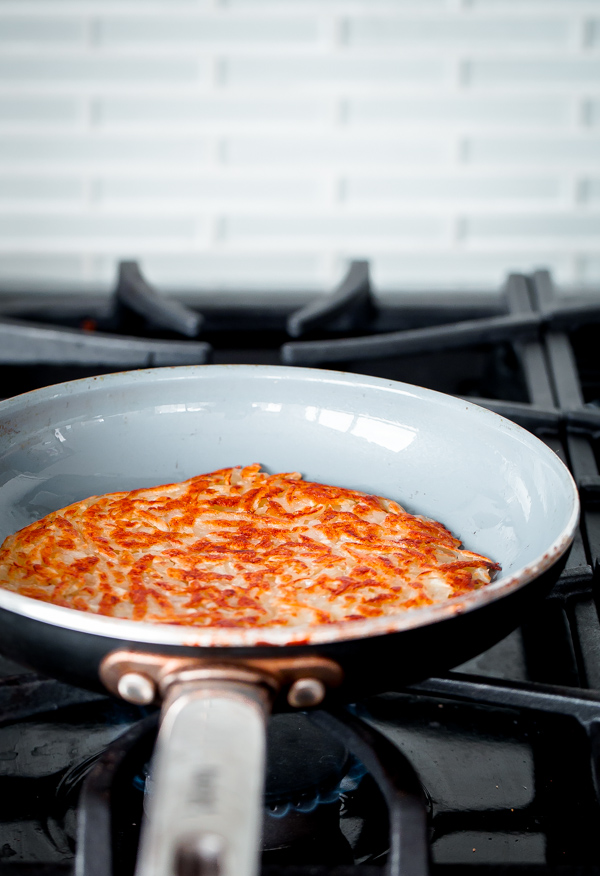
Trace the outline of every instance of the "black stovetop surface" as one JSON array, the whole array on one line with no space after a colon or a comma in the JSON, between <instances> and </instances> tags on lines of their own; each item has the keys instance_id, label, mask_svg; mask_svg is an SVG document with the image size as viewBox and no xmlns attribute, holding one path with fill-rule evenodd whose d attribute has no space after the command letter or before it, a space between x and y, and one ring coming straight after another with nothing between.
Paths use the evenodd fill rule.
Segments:
<instances>
[{"instance_id":1,"label":"black stovetop surface","mask_svg":"<svg viewBox=\"0 0 600 876\"><path fill-rule=\"evenodd\" d=\"M596 340L600 317L600 296L560 298L546 273L510 277L498 296L404 296L402 302L381 303L372 296L364 266L359 265L324 304L282 299L249 303L208 296L187 297L188 311L157 315L156 302L141 295L145 314L141 326L131 315L140 304L126 291L117 307L114 297L78 300L68 296L0 298L0 330L19 338L16 362L5 344L0 353L0 393L5 396L66 379L119 369L116 347L93 347L91 363L69 352L73 331L95 338L146 335L165 345L159 358L122 363L129 368L200 356L201 361L309 364L389 377L474 399L532 430L568 463L581 491L582 524L563 576L533 617L501 643L446 676L354 705L351 711L382 732L408 758L418 776L426 801L432 873L457 874L600 874L600 807L598 789L600 698L600 626L597 609L598 559L600 555L600 478L598 474L600 423L600 364ZM0 661L0 874L72 874L86 781L120 737L154 722L150 712L61 684ZM383 872L389 846L386 808L375 780L350 754L339 776L311 779L303 789L266 785L265 836L273 836L263 857L263 874L315 875ZM113 791L114 876L132 873L152 731L151 726ZM270 723L270 759L274 764L287 744L292 752L308 729L307 718L274 717ZM66 359L60 360L49 335L58 324ZM84 876L108 875L98 860ZM375 351L367 351L364 336L376 337ZM302 760L289 769L295 777L305 770ZM182 333L191 310L193 335ZM347 338L360 343L344 347Z\"/></svg>"}]
</instances>

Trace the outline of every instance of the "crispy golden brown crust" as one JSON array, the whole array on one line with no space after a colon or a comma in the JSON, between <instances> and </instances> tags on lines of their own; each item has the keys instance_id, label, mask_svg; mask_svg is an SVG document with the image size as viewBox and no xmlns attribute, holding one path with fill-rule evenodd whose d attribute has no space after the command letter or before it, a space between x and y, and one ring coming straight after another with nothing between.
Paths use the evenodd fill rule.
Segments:
<instances>
[{"instance_id":1,"label":"crispy golden brown crust","mask_svg":"<svg viewBox=\"0 0 600 876\"><path fill-rule=\"evenodd\" d=\"M406 513L396 502L351 490L303 481L298 473L267 475L253 464L200 475L182 483L90 498L48 515L7 538L0 549L0 586L24 595L71 608L122 618L182 625L234 627L321 624L383 616L464 594L489 583L498 565L485 557L460 549L460 542L439 523Z\"/></svg>"}]
</instances>

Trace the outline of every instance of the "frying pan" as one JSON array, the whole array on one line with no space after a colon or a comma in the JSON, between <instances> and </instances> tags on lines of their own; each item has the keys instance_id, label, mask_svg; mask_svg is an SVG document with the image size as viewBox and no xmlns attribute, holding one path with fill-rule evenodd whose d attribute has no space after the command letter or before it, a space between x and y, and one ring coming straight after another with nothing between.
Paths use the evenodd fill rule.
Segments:
<instances>
[{"instance_id":1,"label":"frying pan","mask_svg":"<svg viewBox=\"0 0 600 876\"><path fill-rule=\"evenodd\" d=\"M8 657L77 685L108 690L135 703L162 702L163 715L153 763L154 793L143 833L137 871L141 876L188 872L218 872L223 876L248 876L256 872L266 716L270 708L307 708L336 700L349 701L406 684L462 662L505 636L558 576L566 560L578 519L578 494L568 470L542 442L509 421L463 400L388 380L311 369L253 366L197 366L159 369L94 377L38 390L0 403L0 539L46 514L91 495L179 481L213 469L260 462L268 472L300 471L305 478L392 497L410 511L439 520L463 541L464 546L501 563L502 570L492 584L469 595L385 618L300 628L190 628L109 618L48 604L0 589L0 648Z\"/></svg>"}]
</instances>

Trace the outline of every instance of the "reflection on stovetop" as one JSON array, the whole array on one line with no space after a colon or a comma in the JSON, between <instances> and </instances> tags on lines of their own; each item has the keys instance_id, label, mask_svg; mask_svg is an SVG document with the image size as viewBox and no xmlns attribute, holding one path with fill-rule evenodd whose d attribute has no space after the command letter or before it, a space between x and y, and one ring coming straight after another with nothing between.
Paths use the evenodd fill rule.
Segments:
<instances>
[{"instance_id":1,"label":"reflection on stovetop","mask_svg":"<svg viewBox=\"0 0 600 876\"><path fill-rule=\"evenodd\" d=\"M123 264L113 297L93 299L6 296L0 302L0 392L6 396L56 382L129 367L204 361L322 366L406 381L479 401L533 431L568 463L580 489L583 520L564 573L550 595L514 634L445 677L372 698L350 709L401 750L417 774L424 803L433 872L454 876L600 875L598 772L600 765L600 626L596 604L600 555L600 362L595 339L600 318L600 297L561 299L546 272L510 276L498 295L404 296L401 304L373 296L366 262L356 262L337 289L315 301L301 296L253 300L200 295L169 305L148 285L137 265ZM123 758L111 793L115 876L131 875L145 794L151 793L150 756L154 730L152 713L33 675L0 659L0 876L66 876L103 814L105 768ZM345 736L341 742L302 715L272 717L269 736L269 773L264 813L263 876L342 876L380 873L389 858L388 813L379 776L365 767ZM83 876L109 876L98 854ZM125 750L124 734L135 741Z\"/></svg>"}]
</instances>

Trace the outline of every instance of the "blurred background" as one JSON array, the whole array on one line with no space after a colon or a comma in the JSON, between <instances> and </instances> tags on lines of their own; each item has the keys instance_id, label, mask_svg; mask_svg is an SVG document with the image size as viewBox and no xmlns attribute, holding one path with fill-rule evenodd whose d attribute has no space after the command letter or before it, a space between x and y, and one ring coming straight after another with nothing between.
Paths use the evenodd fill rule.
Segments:
<instances>
[{"instance_id":1,"label":"blurred background","mask_svg":"<svg viewBox=\"0 0 600 876\"><path fill-rule=\"evenodd\" d=\"M497 289L507 273L546 267L565 288L594 287L600 279L600 0L152 0L0 0L0 289L91 291L113 285L119 259L139 259L146 277L166 292L202 288L218 290L325 290L338 282L351 259L370 259L375 287L382 291L415 290Z\"/></svg>"}]
</instances>

